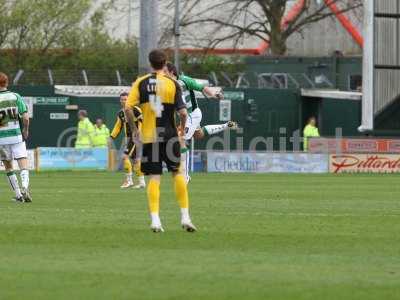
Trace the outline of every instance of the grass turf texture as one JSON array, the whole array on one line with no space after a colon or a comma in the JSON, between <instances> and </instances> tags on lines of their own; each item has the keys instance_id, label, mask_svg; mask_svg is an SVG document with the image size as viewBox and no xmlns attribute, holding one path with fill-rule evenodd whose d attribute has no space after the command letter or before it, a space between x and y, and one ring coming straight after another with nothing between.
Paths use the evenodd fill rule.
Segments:
<instances>
[{"instance_id":1,"label":"grass turf texture","mask_svg":"<svg viewBox=\"0 0 400 300\"><path fill-rule=\"evenodd\" d=\"M400 197L399 175L225 175L213 174L195 175L190 185L193 219L200 231L195 234L184 233L179 226L179 211L173 195L169 175L163 178L161 203L165 234L150 233L145 191L120 191L121 174L82 172L34 173L31 178L34 198L34 204L17 205L9 200L12 196L4 178L0 185L0 299L230 299L398 299L400 292Z\"/></svg>"}]
</instances>

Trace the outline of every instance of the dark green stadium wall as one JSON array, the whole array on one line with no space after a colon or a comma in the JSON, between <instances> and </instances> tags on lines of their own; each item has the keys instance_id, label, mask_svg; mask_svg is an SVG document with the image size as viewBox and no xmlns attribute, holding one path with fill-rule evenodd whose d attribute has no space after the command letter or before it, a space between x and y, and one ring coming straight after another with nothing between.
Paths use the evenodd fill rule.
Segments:
<instances>
[{"instance_id":1,"label":"dark green stadium wall","mask_svg":"<svg viewBox=\"0 0 400 300\"><path fill-rule=\"evenodd\" d=\"M302 97L302 113L303 121L302 126L304 127L310 117L317 117L318 127L321 135L327 137L334 137L336 133L336 129L340 129L343 136L352 137L361 136L361 133L357 131L361 123L361 101L338 99L329 99L306 97Z\"/></svg>"},{"instance_id":2,"label":"dark green stadium wall","mask_svg":"<svg viewBox=\"0 0 400 300\"><path fill-rule=\"evenodd\" d=\"M248 150L251 141L254 137L267 138L273 138L275 151L279 149L279 139L287 136L291 136L295 130L298 130L301 123L301 98L296 90L272 90L246 89L242 90L245 96L243 100L232 100L231 115L231 119L237 121L243 130L238 132L232 131L230 134L230 149L235 149L240 148L241 138L243 141L243 148ZM202 125L223 123L219 119L219 102L211 100L201 100L199 104L203 112L203 120ZM202 141L195 141L196 149L205 149L208 142L211 136ZM261 142L257 145L257 150L266 150L266 144ZM215 149L223 149L222 144L216 144ZM287 145L288 149L293 149L288 141Z\"/></svg>"},{"instance_id":3,"label":"dark green stadium wall","mask_svg":"<svg viewBox=\"0 0 400 300\"><path fill-rule=\"evenodd\" d=\"M357 101L338 99L323 99L320 110L320 118L321 122L319 126L321 135L326 136L335 136L336 129L340 129L342 131L342 135L348 137L355 137L363 135L358 131L358 128L361 124L361 101Z\"/></svg>"},{"instance_id":4,"label":"dark green stadium wall","mask_svg":"<svg viewBox=\"0 0 400 300\"><path fill-rule=\"evenodd\" d=\"M400 95L390 103L386 108L376 115L374 122L375 129L375 133L386 136L400 136Z\"/></svg>"},{"instance_id":5,"label":"dark green stadium wall","mask_svg":"<svg viewBox=\"0 0 400 300\"><path fill-rule=\"evenodd\" d=\"M28 143L28 148L45 147L50 147L57 146L58 142L62 146L73 143L73 137L75 133L73 128L77 126L77 109L68 110L65 105L48 105L33 105L33 118L31 121L31 136ZM95 122L96 118L103 118L106 124L111 130L116 120L116 113L120 108L118 98L85 98L69 97L69 105L77 105L78 109L83 109L87 110L91 121ZM15 87L10 87L10 89L26 97L63 97L54 93L54 88L50 86L19 86ZM63 113L68 114L68 120L58 119L56 120L50 119L50 114ZM116 146L119 146L122 140L121 137L116 141Z\"/></svg>"},{"instance_id":6,"label":"dark green stadium wall","mask_svg":"<svg viewBox=\"0 0 400 300\"><path fill-rule=\"evenodd\" d=\"M273 138L273 150L293 150L293 144L290 139L297 130L301 134L303 129L306 124L309 117L314 116L317 118L321 136L334 137L337 129L341 129L343 136L361 136L357 129L361 123L361 101L357 101L338 99L329 99L301 97L298 90L246 89L244 101L232 101L232 119L238 121L243 131L238 134L234 132L230 133L231 149L236 149L238 138L243 138L244 149L248 149L251 142L255 137L268 138ZM204 113L202 125L219 123L219 109L218 102L204 100L199 103ZM196 143L196 149L205 149L209 138ZM266 150L265 143L259 143L256 150ZM223 149L219 143L215 149ZM285 141L284 146L282 146L282 141Z\"/></svg>"},{"instance_id":7,"label":"dark green stadium wall","mask_svg":"<svg viewBox=\"0 0 400 300\"><path fill-rule=\"evenodd\" d=\"M289 138L297 131L302 131L307 119L311 116L318 116L321 134L327 136L333 136L337 127L342 127L344 136L353 136L358 135L357 128L360 124L360 102L344 100L304 98L300 96L299 90L293 89L284 90L270 89L231 89L230 91L244 93L244 99L231 100L231 118L239 123L243 130L238 132L231 132L229 138L229 149L240 149L242 144L244 149L248 149L250 144L254 137L267 138L273 138L273 150L283 149L292 150L293 146ZM29 142L29 147L57 146L58 142L62 146L72 142L75 133L73 129L77 124L77 110L67 110L65 105L45 105L34 105L34 116L32 123L31 138ZM69 97L69 104L88 111L89 117L93 122L99 117L103 118L106 124L111 130L116 119L116 114L120 108L118 98L85 98ZM199 104L203 112L203 125L223 123L219 118L219 101L201 99ZM51 87L24 87L12 89L24 96L48 97L55 96L54 91ZM51 113L68 113L68 120L53 120L49 118ZM195 143L196 149L205 149L209 138ZM265 143L259 141L256 150L266 150ZM222 149L222 143L217 143L213 149ZM120 146L121 138L116 141L116 147ZM221 133L218 137L224 137Z\"/></svg>"},{"instance_id":8,"label":"dark green stadium wall","mask_svg":"<svg viewBox=\"0 0 400 300\"><path fill-rule=\"evenodd\" d=\"M107 126L111 131L115 123L117 114L120 109L121 109L118 97L112 98L104 98L106 97L100 99L96 98L77 98L75 97L71 100L73 104L79 105L79 109L84 109L88 111L89 116L90 120L94 123L97 118L102 118ZM122 133L115 142L115 146L119 147L122 141Z\"/></svg>"}]
</instances>

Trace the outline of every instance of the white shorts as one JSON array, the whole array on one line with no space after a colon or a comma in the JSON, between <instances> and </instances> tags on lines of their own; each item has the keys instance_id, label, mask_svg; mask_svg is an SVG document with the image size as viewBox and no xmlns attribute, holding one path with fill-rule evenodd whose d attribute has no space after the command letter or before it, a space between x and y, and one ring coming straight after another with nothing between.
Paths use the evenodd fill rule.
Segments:
<instances>
[{"instance_id":1,"label":"white shorts","mask_svg":"<svg viewBox=\"0 0 400 300\"><path fill-rule=\"evenodd\" d=\"M188 115L188 119L186 123L185 132L185 140L191 140L195 132L201 128L202 114L201 110L198 108L192 111L193 112Z\"/></svg>"},{"instance_id":2,"label":"white shorts","mask_svg":"<svg viewBox=\"0 0 400 300\"><path fill-rule=\"evenodd\" d=\"M25 142L21 142L16 144L0 145L0 160L3 161L11 161L15 159L27 158L27 153L26 146Z\"/></svg>"}]
</instances>

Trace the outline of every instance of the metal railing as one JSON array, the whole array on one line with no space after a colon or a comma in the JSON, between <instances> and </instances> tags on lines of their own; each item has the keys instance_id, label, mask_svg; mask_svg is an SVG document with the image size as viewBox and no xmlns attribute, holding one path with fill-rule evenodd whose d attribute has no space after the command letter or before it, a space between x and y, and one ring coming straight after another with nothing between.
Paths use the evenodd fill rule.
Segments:
<instances>
[{"instance_id":1,"label":"metal railing","mask_svg":"<svg viewBox=\"0 0 400 300\"><path fill-rule=\"evenodd\" d=\"M213 71L209 73L190 74L191 76L208 80L212 86L220 86L226 88L235 88L290 89L337 89L347 91L361 91L361 86L362 78L361 74L344 74L309 73L287 73L283 72L275 73L268 72L264 73L247 72L231 73L220 71ZM16 70L10 73L13 85L76 85L83 86L87 85L96 86L130 86L137 76L137 72L126 69L124 70L94 70L58 69L54 70L50 69L44 70Z\"/></svg>"},{"instance_id":2,"label":"metal railing","mask_svg":"<svg viewBox=\"0 0 400 300\"><path fill-rule=\"evenodd\" d=\"M11 79L12 85L108 85L123 86L130 85L137 76L136 72L129 70L87 70L83 69L79 70L75 69L68 69L24 70L21 69L9 72Z\"/></svg>"}]
</instances>

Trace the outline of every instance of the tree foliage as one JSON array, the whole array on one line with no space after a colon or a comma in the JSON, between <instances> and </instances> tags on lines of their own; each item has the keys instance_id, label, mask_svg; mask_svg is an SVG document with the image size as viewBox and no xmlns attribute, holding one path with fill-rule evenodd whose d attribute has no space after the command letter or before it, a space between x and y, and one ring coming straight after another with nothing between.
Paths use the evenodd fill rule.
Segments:
<instances>
[{"instance_id":1,"label":"tree foliage","mask_svg":"<svg viewBox=\"0 0 400 300\"><path fill-rule=\"evenodd\" d=\"M297 2L292 0L216 0L211 3L199 0L184 0L182 5L181 24L188 32L188 38L195 36L197 40L203 44L208 42L208 47L213 48L226 41L233 41L234 46L247 37L252 36L269 43L272 54L279 55L285 54L287 48L286 44L289 37L295 33L300 31L310 25L326 18L333 16L334 12L328 7L331 5L337 5L342 13L344 13L362 6L362 0L303 0L304 4L297 15L289 20L284 21L284 17L290 6ZM200 37L198 28L201 28L206 33Z\"/></svg>"},{"instance_id":2,"label":"tree foliage","mask_svg":"<svg viewBox=\"0 0 400 300\"><path fill-rule=\"evenodd\" d=\"M94 0L0 0L0 70L8 73L12 78L20 68L25 71L24 78L31 77L27 83L48 82L47 68L53 70L56 83L58 78L72 77L77 76L75 71L84 69L88 71L89 80L95 71L101 76L116 79L115 71L119 70L122 74L126 84L130 84L138 66L138 47L136 39L126 40L119 40L112 37L106 28L107 17L111 12L115 12L116 0L103 0L101 5L94 5ZM183 56L182 63L186 72L196 76L203 76L214 70L224 70L239 69L241 64L218 57L189 57Z\"/></svg>"},{"instance_id":3,"label":"tree foliage","mask_svg":"<svg viewBox=\"0 0 400 300\"><path fill-rule=\"evenodd\" d=\"M54 67L68 63L73 66L73 60L81 60L83 55L87 60L94 60L102 54L106 54L110 47L118 49L130 47L135 43L126 43L113 40L105 29L105 15L113 4L114 0L105 1L98 9L93 9L91 0L35 0L33 5L32 0L0 0L0 44L1 54L0 66L5 69ZM91 58L86 54L90 54Z\"/></svg>"}]
</instances>

